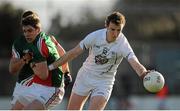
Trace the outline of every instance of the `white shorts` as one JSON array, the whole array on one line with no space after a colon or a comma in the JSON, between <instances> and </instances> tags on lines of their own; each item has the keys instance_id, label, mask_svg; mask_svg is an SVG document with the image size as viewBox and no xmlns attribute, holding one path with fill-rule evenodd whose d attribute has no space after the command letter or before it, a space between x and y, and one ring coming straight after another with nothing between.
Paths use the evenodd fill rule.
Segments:
<instances>
[{"instance_id":1,"label":"white shorts","mask_svg":"<svg viewBox=\"0 0 180 111\"><path fill-rule=\"evenodd\" d=\"M96 72L94 72L87 70L81 68L79 71L74 84L72 91L73 92L77 94L82 96L86 96L90 95L91 97L96 96L104 96L107 101L108 101L111 95L112 90L114 82L115 81L111 79L113 78L108 78L107 76L107 78L100 75L101 76L97 76Z\"/></svg>"},{"instance_id":2,"label":"white shorts","mask_svg":"<svg viewBox=\"0 0 180 111\"><path fill-rule=\"evenodd\" d=\"M31 76L21 81L20 83L16 82L16 83L12 97L11 104L12 105L14 105L16 102L20 94L21 95L24 91L25 90L32 84L32 77L34 76Z\"/></svg>"},{"instance_id":3,"label":"white shorts","mask_svg":"<svg viewBox=\"0 0 180 111\"><path fill-rule=\"evenodd\" d=\"M23 91L27 89L29 86L23 85L17 82L16 83L12 97L11 104L12 105L14 105L16 102L19 96L20 95L21 95Z\"/></svg>"},{"instance_id":4,"label":"white shorts","mask_svg":"<svg viewBox=\"0 0 180 111\"><path fill-rule=\"evenodd\" d=\"M18 99L20 103L24 105L25 106L29 104L30 103L35 100L39 100L44 106L47 109L49 109L55 106L61 102L63 98L64 94L64 89L63 87L59 88L46 86L39 84L33 83L29 88L22 93L22 95L20 95Z\"/></svg>"}]
</instances>

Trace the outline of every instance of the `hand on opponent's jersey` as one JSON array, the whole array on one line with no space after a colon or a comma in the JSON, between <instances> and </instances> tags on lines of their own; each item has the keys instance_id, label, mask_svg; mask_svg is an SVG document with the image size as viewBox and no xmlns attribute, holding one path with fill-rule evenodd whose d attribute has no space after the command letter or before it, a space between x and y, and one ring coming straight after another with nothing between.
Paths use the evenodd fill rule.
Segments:
<instances>
[{"instance_id":1,"label":"hand on opponent's jersey","mask_svg":"<svg viewBox=\"0 0 180 111\"><path fill-rule=\"evenodd\" d=\"M25 52L23 56L23 60L24 60L27 65L32 58L33 60L33 53L29 51L27 52Z\"/></svg>"}]
</instances>

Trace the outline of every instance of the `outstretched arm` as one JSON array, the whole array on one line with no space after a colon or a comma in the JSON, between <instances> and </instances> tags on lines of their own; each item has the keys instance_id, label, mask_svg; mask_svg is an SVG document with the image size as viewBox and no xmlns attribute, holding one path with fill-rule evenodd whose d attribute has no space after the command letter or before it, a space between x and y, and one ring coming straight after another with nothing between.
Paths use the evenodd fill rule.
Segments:
<instances>
[{"instance_id":1,"label":"outstretched arm","mask_svg":"<svg viewBox=\"0 0 180 111\"><path fill-rule=\"evenodd\" d=\"M56 46L56 48L58 52L58 53L60 56L61 58L66 52L62 46L60 44L55 38L54 36L50 36L52 41L53 41ZM62 65L62 69L63 73L65 73L70 72L69 67L69 65L67 61L66 63Z\"/></svg>"},{"instance_id":2,"label":"outstretched arm","mask_svg":"<svg viewBox=\"0 0 180 111\"><path fill-rule=\"evenodd\" d=\"M49 70L52 70L64 64L69 61L73 60L75 58L83 52L83 50L80 46L79 43L77 46L69 51L64 55L56 61L50 65L49 66Z\"/></svg>"},{"instance_id":3,"label":"outstretched arm","mask_svg":"<svg viewBox=\"0 0 180 111\"><path fill-rule=\"evenodd\" d=\"M135 70L139 77L143 78L148 72L146 69L139 61L135 56L134 58L130 58L128 61L134 70Z\"/></svg>"},{"instance_id":4,"label":"outstretched arm","mask_svg":"<svg viewBox=\"0 0 180 111\"><path fill-rule=\"evenodd\" d=\"M69 65L67 61L66 63L62 65L62 71L64 74L64 82L66 87L72 82L72 78L70 72ZM56 46L56 48L58 52L58 53L60 56L61 58L66 52L64 49L57 40L56 40L54 36L50 36L52 41L53 41Z\"/></svg>"}]
</instances>

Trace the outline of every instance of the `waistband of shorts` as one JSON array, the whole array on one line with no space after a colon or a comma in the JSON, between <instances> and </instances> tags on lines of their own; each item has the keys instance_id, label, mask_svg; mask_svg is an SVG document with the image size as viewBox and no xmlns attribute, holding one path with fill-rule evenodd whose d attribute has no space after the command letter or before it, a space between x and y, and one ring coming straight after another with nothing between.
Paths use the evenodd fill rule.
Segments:
<instances>
[{"instance_id":1,"label":"waistband of shorts","mask_svg":"<svg viewBox=\"0 0 180 111\"><path fill-rule=\"evenodd\" d=\"M28 85L32 84L33 76L31 76L27 78L22 80L18 80L17 82L22 85Z\"/></svg>"}]
</instances>

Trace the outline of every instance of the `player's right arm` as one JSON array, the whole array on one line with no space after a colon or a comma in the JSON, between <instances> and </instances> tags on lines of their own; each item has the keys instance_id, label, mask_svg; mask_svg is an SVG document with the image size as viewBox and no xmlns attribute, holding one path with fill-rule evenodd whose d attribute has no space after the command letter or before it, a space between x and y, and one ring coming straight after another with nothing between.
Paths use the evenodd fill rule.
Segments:
<instances>
[{"instance_id":1,"label":"player's right arm","mask_svg":"<svg viewBox=\"0 0 180 111\"><path fill-rule=\"evenodd\" d=\"M72 78L70 72L69 66L68 62L62 65L62 71L64 74L64 80L65 86L67 86L72 82ZM50 36L52 41L53 41L55 45L59 55L60 55L61 58L66 52L62 46L60 44L55 38L54 36Z\"/></svg>"},{"instance_id":2,"label":"player's right arm","mask_svg":"<svg viewBox=\"0 0 180 111\"><path fill-rule=\"evenodd\" d=\"M25 63L25 61L21 58L22 59L15 58L11 58L9 66L9 72L13 74L14 74L20 71L24 65Z\"/></svg>"},{"instance_id":3,"label":"player's right arm","mask_svg":"<svg viewBox=\"0 0 180 111\"><path fill-rule=\"evenodd\" d=\"M73 60L75 58L80 55L83 51L84 50L80 47L79 43L77 46L69 51L56 61L50 65L49 66L49 70L52 70L68 62L69 61Z\"/></svg>"},{"instance_id":4,"label":"player's right arm","mask_svg":"<svg viewBox=\"0 0 180 111\"><path fill-rule=\"evenodd\" d=\"M18 52L13 48L12 51L12 57L10 61L9 68L9 72L13 74L18 73L26 63L27 65L28 63L32 58L32 55L29 53L24 54L22 58L20 58L20 56Z\"/></svg>"},{"instance_id":5,"label":"player's right arm","mask_svg":"<svg viewBox=\"0 0 180 111\"><path fill-rule=\"evenodd\" d=\"M139 77L143 78L148 72L146 68L141 64L137 58L138 57L135 57L128 59L128 61L134 70L135 70Z\"/></svg>"},{"instance_id":6,"label":"player's right arm","mask_svg":"<svg viewBox=\"0 0 180 111\"><path fill-rule=\"evenodd\" d=\"M56 61L47 67L49 67L49 70L52 70L66 63L67 62L72 60L81 54L83 51L88 49L93 46L94 42L96 41L96 37L95 34L97 33L91 33L89 34L81 41L80 42L77 46L69 51L64 55Z\"/></svg>"}]
</instances>

